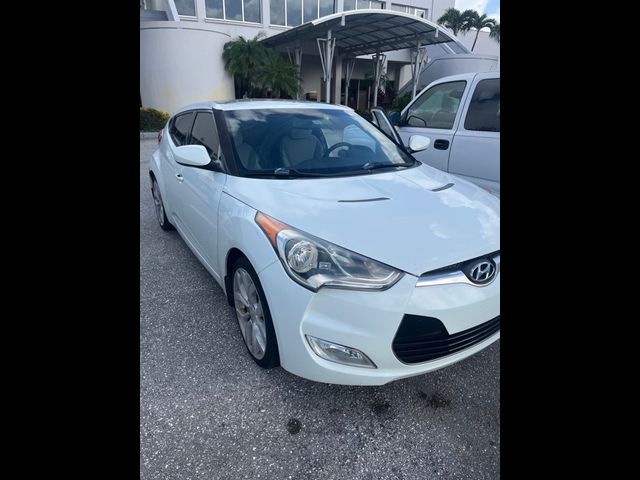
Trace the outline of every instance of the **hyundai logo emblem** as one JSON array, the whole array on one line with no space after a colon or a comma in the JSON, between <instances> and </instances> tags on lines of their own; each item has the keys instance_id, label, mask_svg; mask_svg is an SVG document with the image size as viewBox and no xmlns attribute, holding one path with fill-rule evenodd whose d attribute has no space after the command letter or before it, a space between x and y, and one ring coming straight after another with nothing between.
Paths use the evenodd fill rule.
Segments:
<instances>
[{"instance_id":1,"label":"hyundai logo emblem","mask_svg":"<svg viewBox=\"0 0 640 480\"><path fill-rule=\"evenodd\" d=\"M495 275L496 271L496 266L491 262L487 260L481 260L472 266L470 270L470 279L475 283L479 284L483 284L487 283L491 281Z\"/></svg>"}]
</instances>

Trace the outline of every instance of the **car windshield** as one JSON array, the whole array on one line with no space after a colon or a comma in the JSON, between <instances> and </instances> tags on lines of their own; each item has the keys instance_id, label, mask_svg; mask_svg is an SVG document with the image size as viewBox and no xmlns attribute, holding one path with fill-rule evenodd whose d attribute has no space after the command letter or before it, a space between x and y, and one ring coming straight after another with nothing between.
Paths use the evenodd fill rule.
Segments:
<instances>
[{"instance_id":1,"label":"car windshield","mask_svg":"<svg viewBox=\"0 0 640 480\"><path fill-rule=\"evenodd\" d=\"M254 110L233 110L224 112L235 155L241 165L241 170L248 176L298 177L303 176L334 176L370 173L373 169L406 168L418 163L370 123L355 113L347 110L298 108L277 108Z\"/></svg>"}]
</instances>

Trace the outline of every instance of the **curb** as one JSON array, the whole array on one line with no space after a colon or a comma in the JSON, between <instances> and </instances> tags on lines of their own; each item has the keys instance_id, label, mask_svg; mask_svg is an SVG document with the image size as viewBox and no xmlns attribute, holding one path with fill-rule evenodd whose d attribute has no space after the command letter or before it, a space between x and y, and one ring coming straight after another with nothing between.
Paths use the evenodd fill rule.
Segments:
<instances>
[{"instance_id":1,"label":"curb","mask_svg":"<svg viewBox=\"0 0 640 480\"><path fill-rule=\"evenodd\" d=\"M157 139L158 133L159 132L140 132L140 139L150 139L152 138Z\"/></svg>"}]
</instances>

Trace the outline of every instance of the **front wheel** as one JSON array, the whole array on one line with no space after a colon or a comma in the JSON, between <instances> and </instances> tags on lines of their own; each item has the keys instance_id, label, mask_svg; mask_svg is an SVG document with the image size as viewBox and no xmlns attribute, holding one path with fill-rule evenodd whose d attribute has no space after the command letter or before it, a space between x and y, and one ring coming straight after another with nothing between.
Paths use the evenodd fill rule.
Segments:
<instances>
[{"instance_id":1,"label":"front wheel","mask_svg":"<svg viewBox=\"0 0 640 480\"><path fill-rule=\"evenodd\" d=\"M235 263L232 270L233 301L237 319L243 339L248 350L255 362L262 368L272 368L279 365L279 358L277 341L266 298L257 275L247 258L240 258Z\"/></svg>"}]
</instances>

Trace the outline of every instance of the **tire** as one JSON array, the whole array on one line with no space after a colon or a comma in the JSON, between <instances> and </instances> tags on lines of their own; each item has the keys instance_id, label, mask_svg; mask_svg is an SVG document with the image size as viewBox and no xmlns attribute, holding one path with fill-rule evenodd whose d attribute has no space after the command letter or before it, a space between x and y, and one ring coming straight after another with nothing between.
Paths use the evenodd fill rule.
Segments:
<instances>
[{"instance_id":1,"label":"tire","mask_svg":"<svg viewBox=\"0 0 640 480\"><path fill-rule=\"evenodd\" d=\"M154 202L154 206L157 220L161 228L166 231L174 230L174 226L170 223L167 217L160 191L157 181L152 177L152 194Z\"/></svg>"},{"instance_id":2,"label":"tire","mask_svg":"<svg viewBox=\"0 0 640 480\"><path fill-rule=\"evenodd\" d=\"M261 367L266 369L276 367L280 364L277 340L268 304L258 277L250 262L244 257L240 257L232 267L231 280L232 296L234 310L242 338L249 353L255 362ZM255 300L259 300L257 306Z\"/></svg>"}]
</instances>

